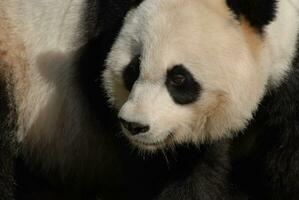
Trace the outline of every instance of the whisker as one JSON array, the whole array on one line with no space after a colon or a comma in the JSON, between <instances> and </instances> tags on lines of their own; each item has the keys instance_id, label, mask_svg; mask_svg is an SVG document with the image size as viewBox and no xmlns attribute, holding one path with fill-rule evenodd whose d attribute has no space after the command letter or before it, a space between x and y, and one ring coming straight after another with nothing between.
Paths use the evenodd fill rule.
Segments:
<instances>
[{"instance_id":1,"label":"whisker","mask_svg":"<svg viewBox=\"0 0 299 200\"><path fill-rule=\"evenodd\" d=\"M166 152L162 149L162 153L164 156L167 166L167 167L170 171L170 163L167 156Z\"/></svg>"}]
</instances>

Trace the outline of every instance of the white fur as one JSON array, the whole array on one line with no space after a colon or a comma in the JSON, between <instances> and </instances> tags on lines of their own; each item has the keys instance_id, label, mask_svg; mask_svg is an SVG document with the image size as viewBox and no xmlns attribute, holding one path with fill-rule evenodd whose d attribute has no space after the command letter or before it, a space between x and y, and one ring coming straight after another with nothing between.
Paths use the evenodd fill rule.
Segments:
<instances>
[{"instance_id":1,"label":"white fur","mask_svg":"<svg viewBox=\"0 0 299 200\"><path fill-rule=\"evenodd\" d=\"M274 86L279 85L281 80L289 70L289 67L296 52L296 46L298 41L299 21L299 0L286 0L284 1L278 1L277 17L275 21L269 25L266 29L266 43L268 47L270 53L271 63L271 69L270 84L273 84Z\"/></svg>"},{"instance_id":2,"label":"white fur","mask_svg":"<svg viewBox=\"0 0 299 200\"><path fill-rule=\"evenodd\" d=\"M24 1L18 0L6 0L0 4L7 13L6 17L25 46L25 52L18 52L26 55L28 66L14 66L16 87L17 110L19 115L17 136L30 163L36 161L46 170L57 169L65 176L70 172L73 177L80 176L89 179L96 179L106 173L104 169L113 159L113 153L106 153L106 151L113 151L108 137L102 133L94 123L91 115L88 111L80 93L77 89L74 77L75 61L77 51L82 44L80 43L81 35L80 24L85 6L85 0L28 0Z\"/></svg>"},{"instance_id":3,"label":"white fur","mask_svg":"<svg viewBox=\"0 0 299 200\"><path fill-rule=\"evenodd\" d=\"M289 63L293 57L298 33L298 12L285 1L279 1L278 8L278 18L267 27L265 40L258 33L245 22L238 23L226 5L225 0L188 0L147 0L136 9L128 14L123 28L107 59L107 69L103 76L106 89L112 105L120 109L119 116L126 120L150 125L151 129L147 132L137 136L133 136L124 131L131 141L140 147L151 150L171 146L177 143L190 142L198 143L230 136L233 132L238 131L245 127L256 109L265 91L269 79L277 85L289 67ZM165 80L166 70L177 64L183 64L190 70L202 87L201 97L196 103L183 106L175 104L169 95L165 86ZM124 68L137 54L141 54L141 73L130 94L125 90L121 74ZM294 21L290 20L290 16Z\"/></svg>"},{"instance_id":4,"label":"white fur","mask_svg":"<svg viewBox=\"0 0 299 200\"><path fill-rule=\"evenodd\" d=\"M29 64L26 70L26 82L28 80L29 88L25 98L21 100L24 105L24 110L21 111L26 118L27 124L21 124L25 126L18 134L19 140L22 141L29 134L28 131L39 118L48 118L48 123L40 123L41 127L36 129L42 129L49 130L57 116L50 117L62 109L60 101L45 109L51 99L55 98L65 99L67 96L64 91L70 88L72 80L73 68L73 58L72 54L76 51L78 47L74 46L76 39L76 33L78 33L78 23L81 17L84 0L68 1L24 1L12 0L7 3L7 12L17 33L20 33L22 40L25 44L25 53ZM43 117L39 115L47 115ZM60 92L57 87L60 87Z\"/></svg>"}]
</instances>

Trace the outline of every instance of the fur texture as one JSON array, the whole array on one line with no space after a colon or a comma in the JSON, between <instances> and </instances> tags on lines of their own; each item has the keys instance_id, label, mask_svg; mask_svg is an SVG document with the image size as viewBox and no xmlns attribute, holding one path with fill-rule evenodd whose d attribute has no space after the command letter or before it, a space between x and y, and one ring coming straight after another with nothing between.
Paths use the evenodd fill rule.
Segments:
<instances>
[{"instance_id":1,"label":"fur texture","mask_svg":"<svg viewBox=\"0 0 299 200\"><path fill-rule=\"evenodd\" d=\"M289 1L279 1L272 10L274 18L276 12L278 17L263 25L263 34L257 30L258 26L252 25L252 19L244 15L240 15L240 20L233 17L235 12L224 0L211 1L185 1L181 0L155 1L148 0L141 4L137 9L130 12L126 19L125 24L110 52L103 78L111 105L119 109L119 117L126 121L150 125L150 130L146 133L132 136L124 129L127 137L134 143L144 148L154 150L160 148L169 147L174 144L187 143L200 143L219 139L230 136L235 132L245 128L265 93L266 86L270 87L280 83L288 69L296 48L296 42L298 31L297 12ZM173 96L165 86L166 71L171 71L176 65L183 65L201 87L200 98L186 107L173 100ZM140 54L140 73L130 91L126 90L126 84L123 80L123 74L134 58ZM277 35L288 34L283 39L277 40ZM294 18L293 22L285 23L288 17ZM268 4L269 10L274 6ZM191 90L192 86L188 86L188 90Z\"/></svg>"},{"instance_id":2,"label":"fur texture","mask_svg":"<svg viewBox=\"0 0 299 200\"><path fill-rule=\"evenodd\" d=\"M185 146L181 146L172 151L163 151L150 155L145 154L143 155L128 153L127 147L123 151L123 160L125 164L126 186L126 196L123 196L123 199L134 200L142 199L147 200L189 200L205 199L210 200L214 199L229 200L233 198L233 190L230 186L229 178L230 174L230 159L228 155L229 145L229 141L224 141L199 147L194 145Z\"/></svg>"},{"instance_id":3,"label":"fur texture","mask_svg":"<svg viewBox=\"0 0 299 200\"><path fill-rule=\"evenodd\" d=\"M22 45L19 44L17 38L14 40L12 40L14 34L11 33L11 27L7 20L5 16L5 10L0 6L0 76L0 153L0 199L11 200L15 199L16 183L15 177L16 173L15 168L15 164L17 153L16 133L17 129L15 99L13 95L13 92L15 88L15 84L12 80L13 72L13 67L19 64L22 64L23 62L22 56L14 53L19 49L22 49Z\"/></svg>"},{"instance_id":4,"label":"fur texture","mask_svg":"<svg viewBox=\"0 0 299 200\"><path fill-rule=\"evenodd\" d=\"M298 145L299 141L298 128L299 120L298 112L299 108L298 95L299 82L298 63L298 58L293 63L291 69L282 83L276 88L270 90L262 102L257 113L256 113L253 121L246 131L244 136L235 141L236 148L235 151L243 151L236 161L234 170L237 183L241 185L247 192L253 195L258 199L271 199L275 200L290 199L299 199L299 154ZM246 150L244 146L248 148Z\"/></svg>"},{"instance_id":5,"label":"fur texture","mask_svg":"<svg viewBox=\"0 0 299 200\"><path fill-rule=\"evenodd\" d=\"M185 1L181 0L155 1L148 0L130 13L127 17L123 28L107 59L107 69L104 73L105 87L110 98L110 103L115 107L120 109L119 116L125 120L150 125L151 129L148 133L132 137L128 136L134 143L148 144L142 146L153 150L157 148L182 143L200 143L219 139L232 135L231 133L245 127L263 94L268 76L268 67L265 63L269 57L260 61L252 52L254 47L249 43L253 40L263 44L259 35L246 24L240 26L233 17L225 1ZM196 102L186 106L181 106L174 102L164 84L167 71L180 64L190 71L194 78L201 86L200 98ZM141 54L141 73L131 92L126 92L122 79L122 71L137 54ZM255 51L263 51L257 46ZM154 143L163 143L155 147Z\"/></svg>"},{"instance_id":6,"label":"fur texture","mask_svg":"<svg viewBox=\"0 0 299 200\"><path fill-rule=\"evenodd\" d=\"M272 22L275 17L276 13L277 0L247 0L243 1L235 0L227 0L228 5L233 11L240 20L240 16L244 16L250 23L250 25L256 28L260 31L267 25Z\"/></svg>"},{"instance_id":7,"label":"fur texture","mask_svg":"<svg viewBox=\"0 0 299 200\"><path fill-rule=\"evenodd\" d=\"M144 155L144 160L132 157L126 150L122 150L125 166L126 181L129 182L125 199L156 199L160 200L171 199L232 199L235 195L230 183L230 165L228 152L229 142L214 142L220 138L228 137L246 125L257 105L264 91L267 75L267 68L253 52L260 51L263 43L259 34L246 22L239 24L224 1L216 1L148 0L130 12L119 35L108 56L107 65L103 78L111 106L119 110L119 117L127 121L143 124L148 124L151 128L149 132L136 135L131 133L123 126L123 132L130 142L143 151L148 150L154 152L152 156ZM174 76L179 72L187 80L197 87L196 92L188 85L184 92L190 91L197 96L187 104L176 102L169 89L169 71ZM237 59L223 54L225 52L238 55ZM205 23L210 20L215 23ZM133 73L129 76L128 71Z\"/></svg>"},{"instance_id":8,"label":"fur texture","mask_svg":"<svg viewBox=\"0 0 299 200\"><path fill-rule=\"evenodd\" d=\"M287 199L297 199L298 184L297 113L296 89L297 85L297 64L290 65L294 59L298 34L298 0L265 1L259 0L241 2L230 0L147 0L139 7L140 1L106 0L32 1L6 0L0 2L0 60L6 63L0 67L6 74L1 76L0 92L4 92L0 104L3 118L15 113L17 122L7 126L6 120L1 120L0 137L1 162L8 173L0 174L1 181L6 181L3 194L11 198L13 189L12 166L14 159L14 136L17 136L21 149L21 157L31 174L22 180L36 176L46 177L46 183L53 177L74 183L80 190L70 190L74 195L58 196L62 198L87 198L78 194L83 190L93 193L97 185L104 199L201 199L232 199L230 184L229 142L216 140L230 137L244 128L247 136L254 130L252 145L246 139L244 147L251 146L252 152L244 149L234 164L235 181L244 192L257 198ZM169 94L165 82L166 73L178 65L184 65L200 88L196 101L188 105L178 105ZM132 155L125 139L112 136L119 130L115 109L119 111L119 117L152 126L150 134L132 136L124 127L123 131L129 140L143 150L151 150L157 154L143 160L143 156ZM140 74L128 92L122 79L124 69L136 55L140 55ZM261 184L254 184L253 178L259 179ZM123 18L130 9L122 29ZM252 123L246 128L258 108ZM124 177L124 184L117 182ZM244 173L253 175L243 178ZM110 50L106 65L104 61ZM107 107L108 98L112 108ZM103 74L104 83L99 77ZM11 136L14 129L16 134ZM241 144L236 140L235 145ZM37 188L33 187L29 193Z\"/></svg>"},{"instance_id":9,"label":"fur texture","mask_svg":"<svg viewBox=\"0 0 299 200\"><path fill-rule=\"evenodd\" d=\"M39 192L43 193L43 185L53 190L49 198L81 198L80 192L92 193L96 190L112 199L118 199L121 194L110 192L118 187L120 176L118 158L112 135L115 131L116 122L107 117L108 109L104 94L99 88L96 75L114 38L125 14L138 1L102 1L98 0L52 1L30 1L6 0L0 2L0 51L1 59L9 63L8 67L1 66L1 70L12 73L8 80L16 86L9 89L11 96L15 101L16 119L16 134L20 148L19 154L21 163L17 167L29 175L20 175L18 189L22 190L20 196L24 198L35 199L29 194L37 194L36 189L28 184L27 177L35 182L35 176L38 183L33 183L40 188ZM105 104L101 106L96 106L95 102ZM4 109L8 102L2 101ZM61 195L66 192L75 194L67 195ZM6 133L2 138L8 138ZM6 82L1 76L1 81ZM61 181L68 184L60 184Z\"/></svg>"},{"instance_id":10,"label":"fur texture","mask_svg":"<svg viewBox=\"0 0 299 200\"><path fill-rule=\"evenodd\" d=\"M241 186L242 190L246 192L255 199L271 199L275 200L290 199L299 199L299 152L298 145L299 139L298 130L299 118L298 113L299 105L298 98L299 80L298 65L299 61L298 30L299 1L277 1L276 6L276 17L272 26L265 26L264 29L267 33L264 39L269 41L272 49L273 55L281 55L280 59L275 60L271 68L272 75L269 80L266 94L259 106L258 110L249 126L234 142L234 146L233 151L235 155L233 171L236 184ZM281 35L289 35L289 39L281 38ZM271 4L275 1L270 1L266 2ZM289 22L290 17L295 19Z\"/></svg>"},{"instance_id":11,"label":"fur texture","mask_svg":"<svg viewBox=\"0 0 299 200\"><path fill-rule=\"evenodd\" d=\"M15 130L15 124L14 120L15 116L15 109L13 104L14 100L10 99L11 95L9 94L12 88L11 87L6 80L8 80L7 77L1 69L0 71L0 130L0 153L1 151L0 160L0 199L7 200L13 200L15 196L15 162L17 147L16 143ZM0 68L6 65L2 62L0 57Z\"/></svg>"},{"instance_id":12,"label":"fur texture","mask_svg":"<svg viewBox=\"0 0 299 200\"><path fill-rule=\"evenodd\" d=\"M198 173L203 178L202 172L213 168L203 156L193 157L193 163L184 160L179 147L183 144L192 144L204 147L207 141L212 142L211 148L218 146L213 141L233 135L237 132L251 132L261 132L253 146L253 153L240 157L246 161L247 167L242 163L240 169L235 165L234 171L253 176L239 179L234 183L248 186L248 194L259 199L298 199L298 162L296 142L297 122L296 108L297 100L290 95L296 92L296 71L292 71L292 62L296 57L296 47L299 30L297 1L247 1L243 2L218 0L213 1L155 0L147 0L128 14L123 27L107 58L107 67L103 78L111 105L119 110L119 117L127 122L149 125L150 129L146 133L132 134L126 125L122 127L124 134L132 144L142 151L159 152L170 150L179 150L177 159L187 163L179 170L190 172L186 177L170 176L158 180L166 185L158 185L154 183L146 188L158 187L157 199L216 199L227 198L228 187L223 191L228 182L222 182L214 188L216 196L203 196L211 194L208 183L202 180L203 185L199 185ZM183 65L201 87L200 97L189 105L183 105L175 101L167 87L168 72L179 65ZM138 64L138 74L122 79L132 63ZM261 190L256 191L251 177L261 180ZM138 186L131 194L146 193L150 192ZM214 177L226 177L222 170L209 180L214 181ZM206 154L217 160L221 155ZM244 142L243 148L250 146L250 140ZM226 163L215 161L215 165L222 166ZM154 160L147 165L150 167L158 161ZM198 168L197 162L207 167ZM191 156L195 150L187 149ZM133 61L136 57L140 58L139 62ZM240 151L236 147L233 152ZM170 162L170 167L176 165ZM187 76L180 73L187 80ZM266 132L272 132L266 136ZM249 172L253 168L253 174Z\"/></svg>"}]
</instances>

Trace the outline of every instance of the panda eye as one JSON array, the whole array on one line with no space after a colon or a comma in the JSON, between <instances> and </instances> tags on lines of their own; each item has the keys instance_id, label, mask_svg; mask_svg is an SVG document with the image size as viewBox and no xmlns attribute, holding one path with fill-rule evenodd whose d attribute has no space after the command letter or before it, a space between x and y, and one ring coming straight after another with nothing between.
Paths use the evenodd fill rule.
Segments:
<instances>
[{"instance_id":1,"label":"panda eye","mask_svg":"<svg viewBox=\"0 0 299 200\"><path fill-rule=\"evenodd\" d=\"M179 74L175 74L175 76L174 74L172 78L171 76L171 84L175 86L179 86L183 84L185 82L186 78L184 75Z\"/></svg>"},{"instance_id":2,"label":"panda eye","mask_svg":"<svg viewBox=\"0 0 299 200\"><path fill-rule=\"evenodd\" d=\"M134 84L139 77L140 71L140 55L136 55L132 60L125 68L123 72L122 77L124 81L124 84L127 90L130 91L132 90Z\"/></svg>"},{"instance_id":3,"label":"panda eye","mask_svg":"<svg viewBox=\"0 0 299 200\"><path fill-rule=\"evenodd\" d=\"M192 74L185 66L181 65L176 65L171 69L167 71L166 83L165 83L169 93L175 103L182 105L190 104L194 102L199 98L200 94L201 88L200 84L196 81Z\"/></svg>"}]
</instances>

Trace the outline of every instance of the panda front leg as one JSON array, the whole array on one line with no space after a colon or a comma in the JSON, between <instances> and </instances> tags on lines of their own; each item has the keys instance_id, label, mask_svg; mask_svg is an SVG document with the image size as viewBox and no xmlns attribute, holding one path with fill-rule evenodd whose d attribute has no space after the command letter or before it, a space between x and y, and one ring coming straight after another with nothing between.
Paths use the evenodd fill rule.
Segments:
<instances>
[{"instance_id":1,"label":"panda front leg","mask_svg":"<svg viewBox=\"0 0 299 200\"><path fill-rule=\"evenodd\" d=\"M230 143L226 141L208 145L202 145L197 161L189 162L186 163L186 169L190 169L190 163L194 163L194 166L192 166L190 172L185 173L185 172L181 170L173 173L184 174L183 176L178 175L175 179L168 180L168 182L165 186L162 191L154 200L221 200L232 199L232 190L231 185L229 180L230 174L230 163L228 147L229 149Z\"/></svg>"},{"instance_id":2,"label":"panda front leg","mask_svg":"<svg viewBox=\"0 0 299 200\"><path fill-rule=\"evenodd\" d=\"M236 183L242 188L242 190L253 196L257 199L261 199L282 200L286 199L295 200L299 199L299 153L298 142L299 144L299 137L295 136L298 132L298 128L292 129L290 125L286 130L282 127L273 127L265 126L262 130L263 132L256 137L254 144L251 145L250 152L245 154L235 162L233 169L234 176L237 181Z\"/></svg>"},{"instance_id":3,"label":"panda front leg","mask_svg":"<svg viewBox=\"0 0 299 200\"><path fill-rule=\"evenodd\" d=\"M298 169L299 163L299 151L298 146L299 142L299 138L297 137L288 142L288 145L283 148L274 149L266 155L267 162L266 163L266 168L263 169L265 173L263 180L264 186L266 190L266 195L269 199L278 200L283 199L287 199L294 200L299 199L299 167Z\"/></svg>"},{"instance_id":4,"label":"panda front leg","mask_svg":"<svg viewBox=\"0 0 299 200\"><path fill-rule=\"evenodd\" d=\"M256 196L262 195L265 199L269 199L278 200L287 199L294 200L299 199L299 152L298 143L299 145L299 138L298 134L299 130L295 120L291 120L287 126L276 127L275 129L269 127L268 132L258 139L262 141L260 145L255 146L257 151L259 154L254 154L253 165L257 166L257 174L262 174L261 178L257 177L256 181L257 179L261 183L261 193L257 192ZM255 191L260 191L258 189Z\"/></svg>"}]
</instances>

